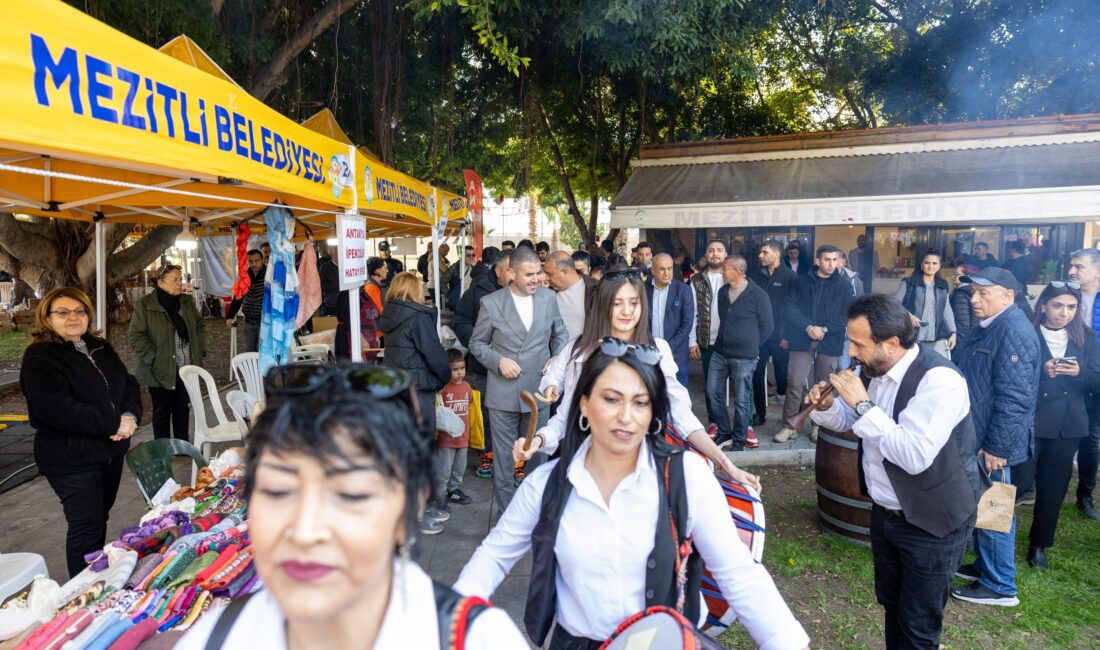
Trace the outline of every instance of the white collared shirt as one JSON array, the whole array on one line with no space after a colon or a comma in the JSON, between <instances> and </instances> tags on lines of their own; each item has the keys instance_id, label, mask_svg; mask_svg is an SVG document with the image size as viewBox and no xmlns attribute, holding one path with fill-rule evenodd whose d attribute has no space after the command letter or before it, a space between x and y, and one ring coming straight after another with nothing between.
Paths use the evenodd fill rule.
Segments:
<instances>
[{"instance_id":1,"label":"white collared shirt","mask_svg":"<svg viewBox=\"0 0 1100 650\"><path fill-rule=\"evenodd\" d=\"M583 331L585 322L585 306L584 302L585 286L583 279L579 279L572 286L556 294L559 311L572 340L580 336Z\"/></svg>"},{"instance_id":2,"label":"white collared shirt","mask_svg":"<svg viewBox=\"0 0 1100 650\"><path fill-rule=\"evenodd\" d=\"M889 509L898 510L901 506L882 461L888 460L912 475L920 474L930 466L958 423L962 421L970 410L969 394L965 380L959 372L947 367L936 367L929 370L920 381L914 394L896 422L892 419L897 392L904 376L917 356L919 348L915 344L884 376L871 379L867 393L875 406L861 418L838 396L829 410L812 412L811 419L819 425L837 431L852 430L863 442L863 468L869 494L875 503Z\"/></svg>"},{"instance_id":3,"label":"white collared shirt","mask_svg":"<svg viewBox=\"0 0 1100 650\"><path fill-rule=\"evenodd\" d=\"M572 635L597 640L606 639L625 618L644 609L646 564L653 547L658 516L659 489L656 467L644 442L634 471L620 482L606 503L585 464L592 438L584 439L566 474L574 489L564 507L554 548L558 566L555 579L557 592L556 621ZM687 531L731 607L759 647L768 650L806 647L810 640L779 593L765 567L754 562L748 548L741 543L724 495L704 460L692 452L684 455L685 490L689 507ZM557 459L538 468L520 486L507 510L465 567L453 589L465 595L490 596L519 559L531 549L531 535L540 515L543 492ZM701 603L701 619L707 608Z\"/></svg>"},{"instance_id":4,"label":"white collared shirt","mask_svg":"<svg viewBox=\"0 0 1100 650\"><path fill-rule=\"evenodd\" d=\"M653 300L650 306L651 316L651 332L654 338L664 338L663 325L670 285L663 287L657 287L655 283L653 286Z\"/></svg>"},{"instance_id":5,"label":"white collared shirt","mask_svg":"<svg viewBox=\"0 0 1100 650\"><path fill-rule=\"evenodd\" d=\"M534 295L521 296L517 295L513 290L508 289L525 330L530 331L533 322L534 300Z\"/></svg>"},{"instance_id":6,"label":"white collared shirt","mask_svg":"<svg viewBox=\"0 0 1100 650\"><path fill-rule=\"evenodd\" d=\"M589 355L583 355L575 360L571 359L576 339L569 342L554 359L540 383L539 389L541 393L551 386L557 386L561 394L561 400L553 417L537 432L543 436L544 444L541 450L549 454L553 453L568 429L566 422L580 372ZM692 411L690 396L687 390L676 378L678 368L668 344L664 339L656 338L655 345L660 353L660 366L666 381L667 394L669 398L671 423L678 434L686 439L692 432L703 429L703 425Z\"/></svg>"},{"instance_id":7,"label":"white collared shirt","mask_svg":"<svg viewBox=\"0 0 1100 650\"><path fill-rule=\"evenodd\" d=\"M440 650L438 620L432 580L416 562L395 560L389 600L381 627L373 647L378 650L397 648L412 648L427 650ZM270 590L264 589L250 598L231 628L222 647L226 650L243 650L255 648L282 650L288 648L285 617ZM504 610L493 608L480 614L468 628L465 647L476 650L528 648L527 641ZM223 610L212 610L202 616L174 647L178 650L202 650Z\"/></svg>"},{"instance_id":8,"label":"white collared shirt","mask_svg":"<svg viewBox=\"0 0 1100 650\"><path fill-rule=\"evenodd\" d=\"M719 292L725 284L722 272L706 271L706 277L711 289L711 300L710 311L711 315L708 345L714 345L720 328L721 317L718 306L718 298ZM689 334L689 348L698 345L696 327L692 327ZM691 285L693 295L692 300L697 304L697 298L694 285ZM701 316L697 311L696 315L697 323Z\"/></svg>"}]
</instances>

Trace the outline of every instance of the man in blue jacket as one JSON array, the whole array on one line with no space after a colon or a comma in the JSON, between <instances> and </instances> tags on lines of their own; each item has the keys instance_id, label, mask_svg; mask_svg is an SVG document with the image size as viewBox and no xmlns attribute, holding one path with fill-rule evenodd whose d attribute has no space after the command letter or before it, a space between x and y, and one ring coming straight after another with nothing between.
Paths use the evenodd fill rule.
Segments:
<instances>
[{"instance_id":1,"label":"man in blue jacket","mask_svg":"<svg viewBox=\"0 0 1100 650\"><path fill-rule=\"evenodd\" d=\"M690 286L681 281L673 281L673 258L664 252L653 257L652 276L646 286L647 300L650 307L651 321L651 333L656 338L663 338L669 345L678 368L677 378L684 387L688 388L689 358L689 336L694 325L695 307Z\"/></svg>"},{"instance_id":2,"label":"man in blue jacket","mask_svg":"<svg viewBox=\"0 0 1100 650\"><path fill-rule=\"evenodd\" d=\"M967 381L978 446L978 458L993 481L1011 481L1011 468L1029 459L1034 443L1035 410L1039 383L1040 345L1035 329L1015 303L1015 294L1021 290L1011 272L991 266L968 278L975 287L971 303L979 323L961 343L955 360ZM1008 534L976 528L974 535L975 564L961 566L956 575L975 582L952 590L953 597L969 602L1013 607L1018 604L1014 557L1016 521L1014 517Z\"/></svg>"},{"instance_id":3,"label":"man in blue jacket","mask_svg":"<svg viewBox=\"0 0 1100 650\"><path fill-rule=\"evenodd\" d=\"M1093 494L1097 484L1097 473L1100 468L1100 412L1098 396L1094 395L1088 403L1089 433L1081 441L1077 456L1078 466L1078 487L1076 492L1077 508L1085 517L1100 522L1100 512L1095 507ZM1069 279L1081 285L1081 300L1078 311L1100 340L1100 301L1095 300L1100 289L1100 251L1095 248L1080 249L1072 254L1068 275Z\"/></svg>"}]
</instances>

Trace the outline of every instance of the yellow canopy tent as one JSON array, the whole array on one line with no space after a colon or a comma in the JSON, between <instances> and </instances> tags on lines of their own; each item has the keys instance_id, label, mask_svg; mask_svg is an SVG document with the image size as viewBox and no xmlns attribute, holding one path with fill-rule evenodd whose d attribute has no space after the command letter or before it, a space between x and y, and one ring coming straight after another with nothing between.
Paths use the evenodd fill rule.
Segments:
<instances>
[{"instance_id":1,"label":"yellow canopy tent","mask_svg":"<svg viewBox=\"0 0 1100 650\"><path fill-rule=\"evenodd\" d=\"M443 212L461 219L466 203L455 195L436 201L437 190L357 154L356 148L293 122L241 90L189 39L179 38L168 44L166 56L57 0L9 0L0 31L0 90L6 100L0 104L0 210L50 217L102 222L219 224L236 221L277 201L287 204L298 217L319 228L344 211L362 211L371 227L425 235Z\"/></svg>"}]
</instances>

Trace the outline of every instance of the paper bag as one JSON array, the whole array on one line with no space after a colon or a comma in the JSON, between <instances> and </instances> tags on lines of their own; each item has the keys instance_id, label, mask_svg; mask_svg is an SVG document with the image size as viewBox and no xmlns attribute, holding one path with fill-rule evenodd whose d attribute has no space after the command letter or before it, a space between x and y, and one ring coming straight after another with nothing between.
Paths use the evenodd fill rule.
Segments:
<instances>
[{"instance_id":1,"label":"paper bag","mask_svg":"<svg viewBox=\"0 0 1100 650\"><path fill-rule=\"evenodd\" d=\"M1004 533L1011 531L1016 495L1016 486L1003 482L995 482L982 496L978 504L976 528Z\"/></svg>"}]
</instances>

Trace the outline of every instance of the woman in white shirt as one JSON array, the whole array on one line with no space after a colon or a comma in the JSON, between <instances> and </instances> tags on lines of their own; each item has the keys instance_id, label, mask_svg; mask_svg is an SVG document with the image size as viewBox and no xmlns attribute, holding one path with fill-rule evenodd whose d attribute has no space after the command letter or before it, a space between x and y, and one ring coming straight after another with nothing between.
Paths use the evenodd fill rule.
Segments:
<instances>
[{"instance_id":1,"label":"woman in white shirt","mask_svg":"<svg viewBox=\"0 0 1100 650\"><path fill-rule=\"evenodd\" d=\"M436 602L453 602L459 595L436 583L409 557L418 532L417 519L430 494L432 472L429 438L414 422L408 373L361 364L334 368L293 366L274 369L267 379L268 406L250 433L246 476L251 546L256 569L266 588L243 601L235 600L225 609L205 614L176 648L352 649L381 648L449 649L454 609ZM466 648L526 648L526 641L504 611L480 606L478 616L466 620Z\"/></svg>"},{"instance_id":2,"label":"woman in white shirt","mask_svg":"<svg viewBox=\"0 0 1100 650\"><path fill-rule=\"evenodd\" d=\"M809 639L782 599L764 566L757 564L740 541L722 492L706 463L694 453L682 453L664 442L663 423L670 413L664 373L657 367L658 349L608 337L585 361L568 414L569 430L562 444L561 457L538 468L522 483L508 509L464 569L454 587L461 594L489 597L526 551L533 551L532 576L525 615L527 633L536 644L543 644L553 618L558 622L549 649L589 650L597 648L625 618L654 604L675 607L682 601L684 615L701 624L706 610L698 585L698 564L677 554L679 540L689 536L737 616L759 646L771 650L807 647ZM677 502L686 511L673 538L670 513ZM687 581L682 591L676 578L681 561L687 561ZM678 467L683 470L665 486L663 469Z\"/></svg>"},{"instance_id":3,"label":"woman in white shirt","mask_svg":"<svg viewBox=\"0 0 1100 650\"><path fill-rule=\"evenodd\" d=\"M655 345L660 353L660 369L664 375L670 402L670 423L676 431L726 474L735 480L753 486L759 494L761 487L759 478L736 467L707 434L702 424L693 413L689 393L676 379L677 367L670 348L665 340L651 336L649 325L650 321L645 289L637 269L608 271L596 287L581 336L569 342L555 358L540 382L540 392L551 402L562 396L556 414L537 432L528 449L524 449L525 439L517 440L512 453L516 461L529 460L537 450L551 455L557 448L567 429L566 415L570 410L581 367L605 337L610 336L634 343Z\"/></svg>"}]
</instances>

